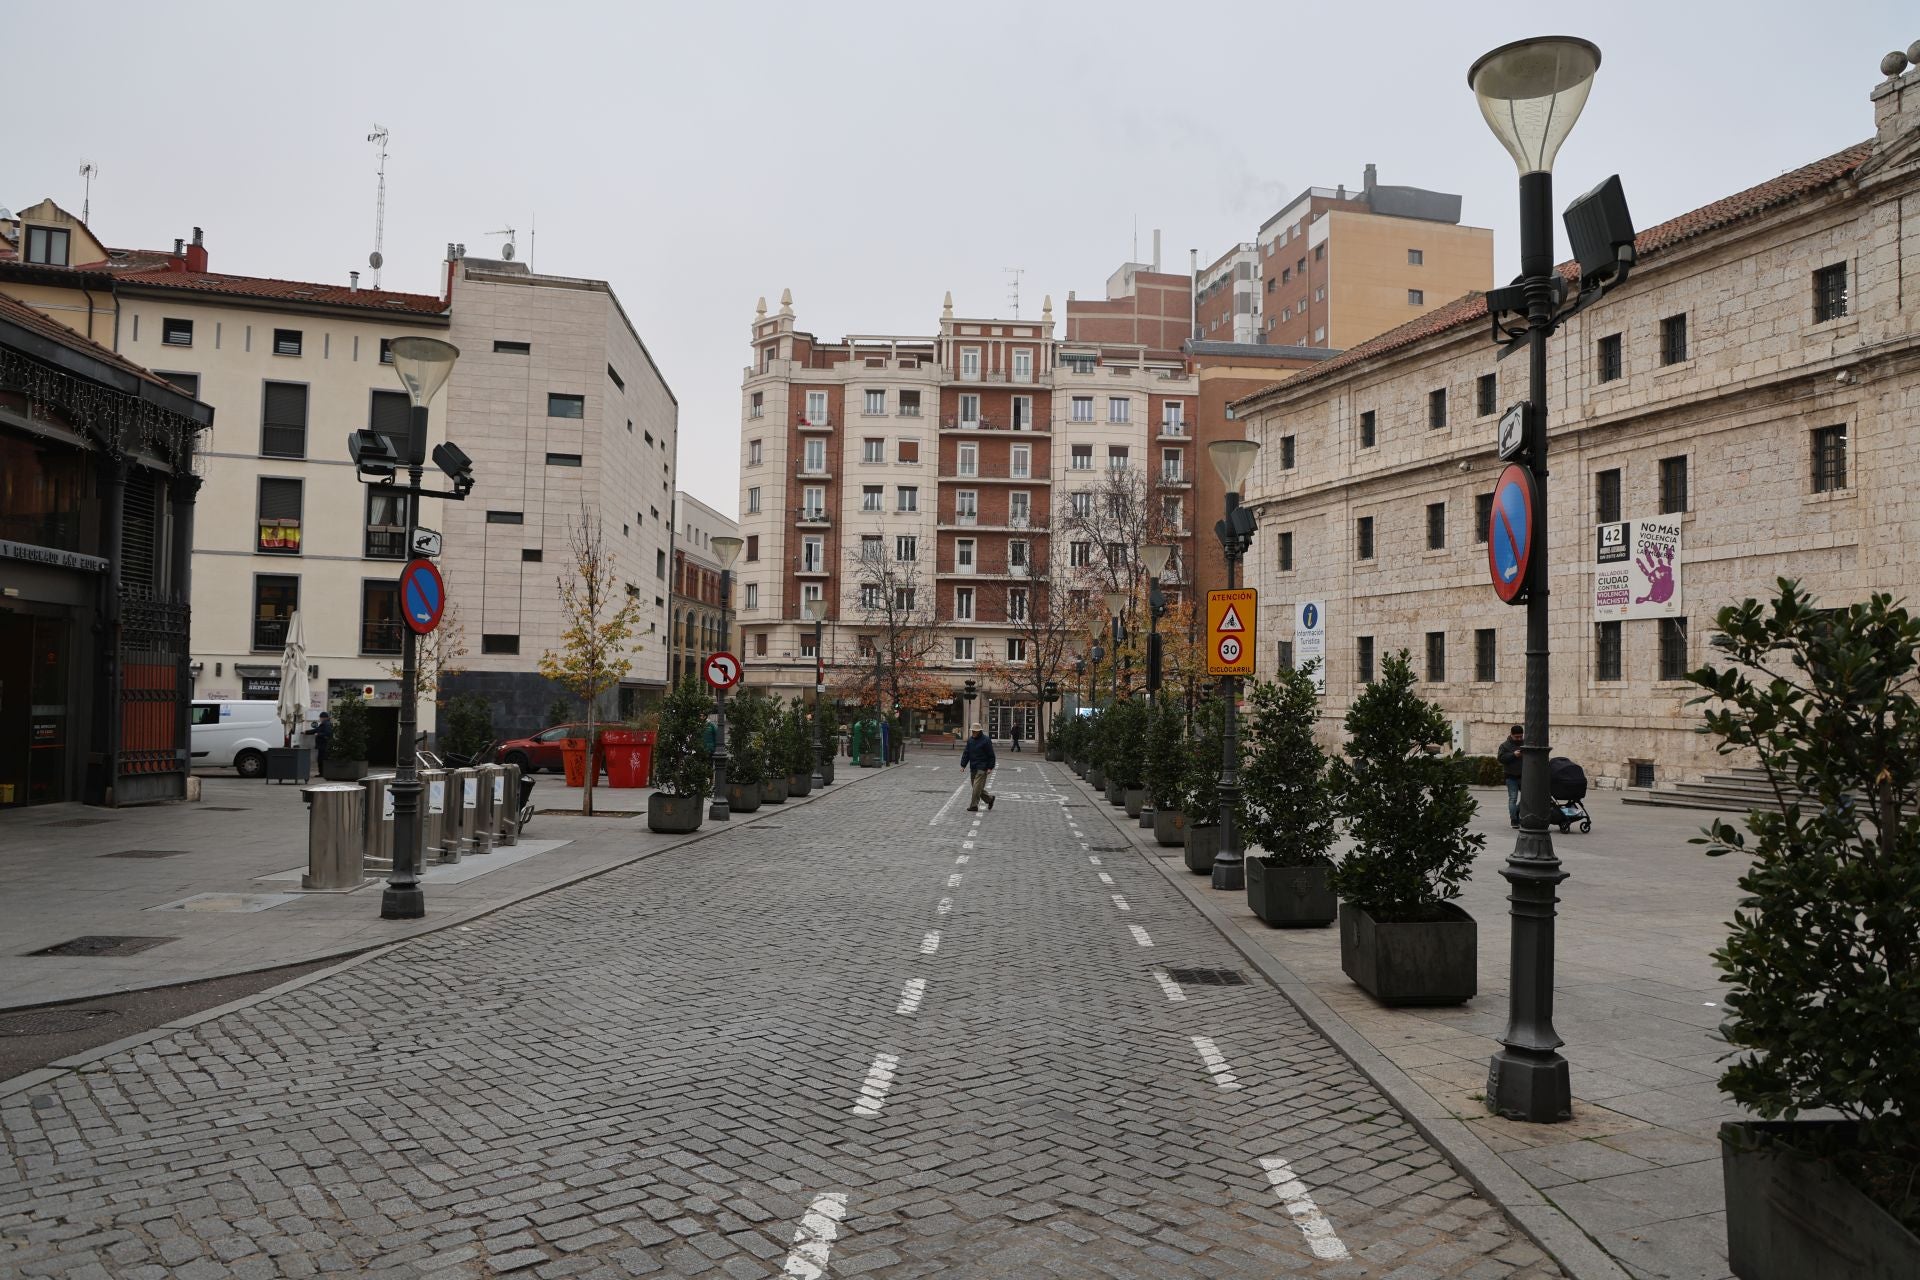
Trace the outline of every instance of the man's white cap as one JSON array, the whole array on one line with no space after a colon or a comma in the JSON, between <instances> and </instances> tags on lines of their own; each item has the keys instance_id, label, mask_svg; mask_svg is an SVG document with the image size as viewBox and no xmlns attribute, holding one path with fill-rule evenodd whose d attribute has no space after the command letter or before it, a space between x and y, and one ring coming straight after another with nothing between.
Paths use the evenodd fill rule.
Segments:
<instances>
[{"instance_id":1,"label":"man's white cap","mask_svg":"<svg viewBox=\"0 0 1920 1280\"><path fill-rule=\"evenodd\" d=\"M973 732L980 732L982 729L982 725L978 722L974 722L971 727Z\"/></svg>"}]
</instances>

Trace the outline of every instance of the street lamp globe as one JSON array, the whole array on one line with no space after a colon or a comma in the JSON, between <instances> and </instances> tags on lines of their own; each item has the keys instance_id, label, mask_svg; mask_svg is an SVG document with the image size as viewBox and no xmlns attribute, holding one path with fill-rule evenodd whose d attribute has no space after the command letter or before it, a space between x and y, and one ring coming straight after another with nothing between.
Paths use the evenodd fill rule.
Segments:
<instances>
[{"instance_id":1,"label":"street lamp globe","mask_svg":"<svg viewBox=\"0 0 1920 1280\"><path fill-rule=\"evenodd\" d=\"M425 408L445 383L460 352L453 344L441 340L418 336L394 338L388 346L394 368L415 407Z\"/></svg>"},{"instance_id":2,"label":"street lamp globe","mask_svg":"<svg viewBox=\"0 0 1920 1280\"><path fill-rule=\"evenodd\" d=\"M1239 494L1260 448L1259 443L1251 440L1221 440L1208 445L1209 457L1227 492Z\"/></svg>"},{"instance_id":3,"label":"street lamp globe","mask_svg":"<svg viewBox=\"0 0 1920 1280\"><path fill-rule=\"evenodd\" d=\"M805 616L808 620L819 622L826 618L828 610L828 603L824 596L806 599L802 605Z\"/></svg>"},{"instance_id":4,"label":"street lamp globe","mask_svg":"<svg viewBox=\"0 0 1920 1280\"><path fill-rule=\"evenodd\" d=\"M1116 591L1103 592L1103 599L1110 616L1118 618L1124 610L1128 601L1127 593Z\"/></svg>"},{"instance_id":5,"label":"street lamp globe","mask_svg":"<svg viewBox=\"0 0 1920 1280\"><path fill-rule=\"evenodd\" d=\"M1557 153L1582 111L1601 60L1600 50L1589 41L1574 37L1539 37L1503 45L1477 59L1469 71L1469 84L1492 132L1513 157L1521 174L1550 173Z\"/></svg>"},{"instance_id":6,"label":"street lamp globe","mask_svg":"<svg viewBox=\"0 0 1920 1280\"><path fill-rule=\"evenodd\" d=\"M710 538L710 544L719 560L723 570L730 569L739 555L745 541L739 536L722 535Z\"/></svg>"},{"instance_id":7,"label":"street lamp globe","mask_svg":"<svg viewBox=\"0 0 1920 1280\"><path fill-rule=\"evenodd\" d=\"M1142 559L1150 578L1157 580L1164 574L1177 548L1169 544L1147 544L1142 551Z\"/></svg>"}]
</instances>

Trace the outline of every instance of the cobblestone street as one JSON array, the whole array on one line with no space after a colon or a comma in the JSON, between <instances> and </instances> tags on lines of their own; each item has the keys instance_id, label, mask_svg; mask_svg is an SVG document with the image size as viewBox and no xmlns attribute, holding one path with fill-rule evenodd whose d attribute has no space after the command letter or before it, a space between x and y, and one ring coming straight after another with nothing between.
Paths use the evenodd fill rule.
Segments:
<instances>
[{"instance_id":1,"label":"cobblestone street","mask_svg":"<svg viewBox=\"0 0 1920 1280\"><path fill-rule=\"evenodd\" d=\"M1155 871L1137 858L1061 766L1003 755L995 811L968 814L954 757L916 751L905 766L836 787L817 802L536 898L0 1100L9 1161L0 1172L0 1274L146 1280L378 1273L400 1276L1088 1276L1543 1277L1560 1275Z\"/></svg>"}]
</instances>

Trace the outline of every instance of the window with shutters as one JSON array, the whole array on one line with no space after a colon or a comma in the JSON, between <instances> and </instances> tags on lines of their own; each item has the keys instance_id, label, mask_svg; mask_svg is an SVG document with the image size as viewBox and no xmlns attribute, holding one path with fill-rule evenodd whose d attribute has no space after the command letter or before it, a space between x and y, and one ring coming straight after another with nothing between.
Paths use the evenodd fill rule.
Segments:
<instances>
[{"instance_id":1,"label":"window with shutters","mask_svg":"<svg viewBox=\"0 0 1920 1280\"><path fill-rule=\"evenodd\" d=\"M360 652L365 655L397 655L401 653L403 625L400 614L398 583L389 581L363 581Z\"/></svg>"},{"instance_id":2,"label":"window with shutters","mask_svg":"<svg viewBox=\"0 0 1920 1280\"><path fill-rule=\"evenodd\" d=\"M391 350L392 338L380 338L379 343L379 363L390 366L393 362L392 348Z\"/></svg>"},{"instance_id":3,"label":"window with shutters","mask_svg":"<svg viewBox=\"0 0 1920 1280\"><path fill-rule=\"evenodd\" d=\"M268 554L298 555L301 550L301 527L303 496L303 482L299 479L261 477L258 482L256 536L256 552Z\"/></svg>"},{"instance_id":4,"label":"window with shutters","mask_svg":"<svg viewBox=\"0 0 1920 1280\"><path fill-rule=\"evenodd\" d=\"M120 558L122 584L151 588L163 587L166 557L159 543L163 530L162 517L163 511L157 479L151 472L136 470L129 475L124 492L122 540Z\"/></svg>"},{"instance_id":5,"label":"window with shutters","mask_svg":"<svg viewBox=\"0 0 1920 1280\"><path fill-rule=\"evenodd\" d=\"M920 460L920 442L916 440L909 440L903 439L898 442L896 452L897 461L901 463L917 464Z\"/></svg>"},{"instance_id":6,"label":"window with shutters","mask_svg":"<svg viewBox=\"0 0 1920 1280\"><path fill-rule=\"evenodd\" d=\"M747 535L745 540L744 557L747 562L757 562L759 558L759 545L760 539L758 534Z\"/></svg>"},{"instance_id":7,"label":"window with shutters","mask_svg":"<svg viewBox=\"0 0 1920 1280\"><path fill-rule=\"evenodd\" d=\"M164 318L162 322L162 342L166 345L189 347L193 346L193 323L190 319Z\"/></svg>"},{"instance_id":8,"label":"window with shutters","mask_svg":"<svg viewBox=\"0 0 1920 1280\"><path fill-rule=\"evenodd\" d=\"M264 384L261 455L266 457L305 458L308 416L308 388L305 384L268 382Z\"/></svg>"},{"instance_id":9,"label":"window with shutters","mask_svg":"<svg viewBox=\"0 0 1920 1280\"><path fill-rule=\"evenodd\" d=\"M275 328L274 332L273 351L275 355L297 357L302 354L303 334L300 330Z\"/></svg>"},{"instance_id":10,"label":"window with shutters","mask_svg":"<svg viewBox=\"0 0 1920 1280\"><path fill-rule=\"evenodd\" d=\"M1093 466L1093 446L1089 444L1077 444L1071 446L1070 461L1070 468L1074 470L1091 470Z\"/></svg>"},{"instance_id":11,"label":"window with shutters","mask_svg":"<svg viewBox=\"0 0 1920 1280\"><path fill-rule=\"evenodd\" d=\"M368 425L370 429L392 441L396 449L404 453L410 431L411 407L409 398L403 391L372 391Z\"/></svg>"},{"instance_id":12,"label":"window with shutters","mask_svg":"<svg viewBox=\"0 0 1920 1280\"><path fill-rule=\"evenodd\" d=\"M195 373L171 372L155 370L156 374L170 383L183 393L194 399L199 399L200 375Z\"/></svg>"},{"instance_id":13,"label":"window with shutters","mask_svg":"<svg viewBox=\"0 0 1920 1280\"><path fill-rule=\"evenodd\" d=\"M285 648L288 620L298 607L300 578L289 575L255 575L251 648L256 651L279 651Z\"/></svg>"}]
</instances>

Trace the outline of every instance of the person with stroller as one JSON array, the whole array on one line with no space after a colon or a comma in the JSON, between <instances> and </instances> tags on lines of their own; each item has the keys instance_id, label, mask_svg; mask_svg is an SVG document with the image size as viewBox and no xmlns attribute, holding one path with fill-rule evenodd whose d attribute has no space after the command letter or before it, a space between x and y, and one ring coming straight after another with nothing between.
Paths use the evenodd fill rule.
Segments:
<instances>
[{"instance_id":1,"label":"person with stroller","mask_svg":"<svg viewBox=\"0 0 1920 1280\"><path fill-rule=\"evenodd\" d=\"M1510 825L1517 829L1520 824L1519 814L1520 808L1522 765L1521 749L1524 737L1524 726L1516 724L1511 727L1510 734L1498 747L1498 758L1503 770L1508 798Z\"/></svg>"},{"instance_id":2,"label":"person with stroller","mask_svg":"<svg viewBox=\"0 0 1920 1280\"><path fill-rule=\"evenodd\" d=\"M963 768L969 769L972 786L971 799L967 811L977 812L983 799L989 811L994 808L995 798L988 789L991 775L996 765L996 758L991 739L984 733L980 724L976 722L972 726L972 733L962 753L960 762Z\"/></svg>"}]
</instances>

